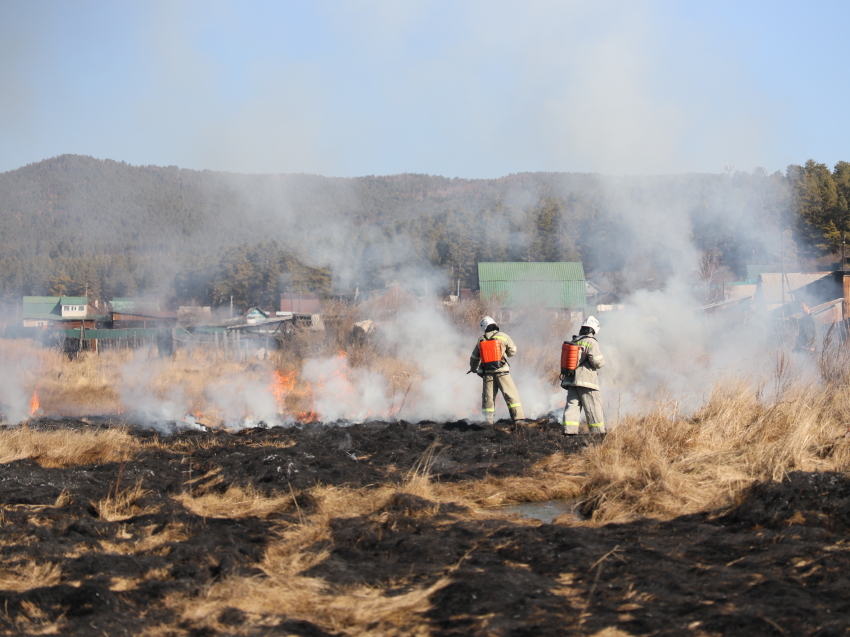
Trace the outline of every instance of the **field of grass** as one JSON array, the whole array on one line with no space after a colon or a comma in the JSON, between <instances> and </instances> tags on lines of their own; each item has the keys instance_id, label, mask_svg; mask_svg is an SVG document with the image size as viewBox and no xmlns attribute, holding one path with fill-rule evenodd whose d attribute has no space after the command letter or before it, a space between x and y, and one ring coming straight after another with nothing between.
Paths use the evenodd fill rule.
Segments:
<instances>
[{"instance_id":1,"label":"field of grass","mask_svg":"<svg viewBox=\"0 0 850 637\"><path fill-rule=\"evenodd\" d=\"M0 464L28 471L107 471L104 483L86 496L64 487L51 502L5 503L0 514L0 587L8 605L1 622L6 633L54 634L70 627L61 603L39 605L31 590L87 587L87 578L66 572L66 561L126 555L151 564L140 572L113 573L103 582L122 604L138 604L139 591L157 589L152 608L162 619L137 620L138 635L241 634L445 635L452 612L438 621L434 616L475 546L488 544L507 522L515 535L537 523L508 517L498 507L507 503L576 497L583 519L565 515L556 521L560 526L601 530L607 523L639 524L641 519L672 520L691 514L719 516L740 506L752 485L784 481L795 472L844 473L850 468L850 382L844 349L822 362L818 380L798 374L794 361L779 354L773 377L758 383L749 378L720 381L697 411L683 415L674 403L660 403L643 413L626 415L603 440L568 450L555 448L519 471L483 474L473 479L445 479L433 469L439 461L439 437L415 464L388 467L393 479L362 486L327 481L293 487L287 478L265 483L227 479L225 465L198 464L198 457L223 458L243 445L260 445L267 455L298 444L284 437L252 444L250 437L224 449L213 438L141 436L131 430L121 400L121 371L144 356L147 391L164 399L178 387L188 406L214 425L221 420L207 398L208 388L234 377L267 383L270 369L293 372L305 357L347 346L351 364L377 370L390 381L404 373L403 365L364 345L346 343L344 326L335 334L298 333L291 349L263 362L214 361L208 351L179 351L169 360L148 353L109 352L72 359L19 342L2 342L4 359L20 364L23 392L38 391L41 413L56 416L110 415L96 427L40 427L36 423L0 428ZM466 528L477 538L458 559L428 573L361 578L327 569L342 559L336 552L358 523L356 547L415 527L436 537ZM209 569L222 574L199 579L197 585L168 586L182 567L167 561L199 536L198 525L218 520L223 524L255 524L262 528L252 568L224 568L206 553ZM561 573L557 590L578 634L631 635L610 624L593 626L591 602L600 575L586 572ZM35 526L56 534L88 516L99 529L91 541L67 543L50 555L23 551ZM152 457L179 467L179 484L158 489L142 470ZM454 613L471 634L513 634L494 620ZM631 614L647 605L637 594L623 595ZM542 369L551 364L546 353L528 348ZM480 314L480 307L454 319L465 324ZM396 559L375 549L374 560ZM542 420L532 425L540 431L553 428ZM105 620L115 630L121 617Z\"/></svg>"}]
</instances>

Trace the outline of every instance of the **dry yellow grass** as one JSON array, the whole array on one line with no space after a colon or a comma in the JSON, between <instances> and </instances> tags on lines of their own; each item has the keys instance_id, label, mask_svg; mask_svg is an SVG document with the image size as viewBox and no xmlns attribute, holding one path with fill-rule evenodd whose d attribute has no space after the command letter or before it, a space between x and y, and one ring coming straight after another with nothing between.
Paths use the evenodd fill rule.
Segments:
<instances>
[{"instance_id":1,"label":"dry yellow grass","mask_svg":"<svg viewBox=\"0 0 850 637\"><path fill-rule=\"evenodd\" d=\"M20 592L44 586L52 586L60 582L61 576L61 570L58 565L50 563L39 563L29 560L16 564L0 564L0 590Z\"/></svg>"},{"instance_id":2,"label":"dry yellow grass","mask_svg":"<svg viewBox=\"0 0 850 637\"><path fill-rule=\"evenodd\" d=\"M132 457L140 447L139 443L123 429L85 430L60 429L44 431L36 430L23 426L10 429L0 428L0 463L6 463L25 458L32 459L47 468L63 468L79 465L85 465L126 460Z\"/></svg>"},{"instance_id":3,"label":"dry yellow grass","mask_svg":"<svg viewBox=\"0 0 850 637\"><path fill-rule=\"evenodd\" d=\"M691 418L682 417L662 405L651 413L626 418L600 445L589 448L575 459L575 470L583 474L582 487L586 510L592 510L594 521L600 523L642 516L669 517L727 506L734 502L743 489L756 481L779 480L789 471L847 471L850 467L850 440L845 438L850 420L850 403L847 383L825 386L814 383L785 386L773 400L764 400L760 391L743 381L719 383L707 403Z\"/></svg>"},{"instance_id":4,"label":"dry yellow grass","mask_svg":"<svg viewBox=\"0 0 850 637\"><path fill-rule=\"evenodd\" d=\"M162 529L154 524L137 531L135 535L127 533L125 529L117 533L114 541L100 539L99 543L102 549L107 552L128 555L134 555L146 553L158 553L163 547L167 551L166 545L171 543L185 541L189 536L183 524L171 522Z\"/></svg>"},{"instance_id":5,"label":"dry yellow grass","mask_svg":"<svg viewBox=\"0 0 850 637\"><path fill-rule=\"evenodd\" d=\"M427 472L431 456L427 453L419 465L410 473L406 482L399 487L382 487L375 489L346 489L319 485L309 491L314 511L310 516L302 516L300 524L279 526L260 565L266 578L229 577L211 586L200 596L173 595L166 604L194 629L208 629L225 632L234 628L221 625L217 619L225 608L235 608L247 614L246 626L255 628L265 621L278 622L280 617L309 621L329 631L350 635L428 635L429 631L420 618L430 607L429 597L451 581L448 575L427 586L417 587L404 594L387 595L384 587L331 587L321 579L304 576L304 572L328 558L328 548L316 550L316 544L330 540L330 523L333 518L372 514L381 509L397 493L411 493L425 497L434 496ZM297 495L293 495L293 504L297 503Z\"/></svg>"},{"instance_id":6,"label":"dry yellow grass","mask_svg":"<svg viewBox=\"0 0 850 637\"><path fill-rule=\"evenodd\" d=\"M270 563L263 566L269 577L263 579L243 578L230 578L212 586L202 597L191 599L174 597L171 601L172 608L180 611L182 619L194 627L226 632L228 627L219 625L217 618L226 607L236 608L248 614L249 621L270 616L309 621L327 630L349 635L395 636L400 634L422 636L430 635L429 627L422 623L421 615L430 609L429 596L450 582L448 578L441 578L429 587L418 587L404 594L387 596L381 588L353 587L348 590L333 590L328 588L322 580L278 572Z\"/></svg>"},{"instance_id":7,"label":"dry yellow grass","mask_svg":"<svg viewBox=\"0 0 850 637\"><path fill-rule=\"evenodd\" d=\"M23 601L20 606L22 611L15 619L15 632L5 634L48 635L53 635L60 634L60 629L59 622L53 622L49 621L48 615L35 604L29 601Z\"/></svg>"},{"instance_id":8,"label":"dry yellow grass","mask_svg":"<svg viewBox=\"0 0 850 637\"><path fill-rule=\"evenodd\" d=\"M99 354L88 352L82 352L71 361L57 350L44 350L41 356L41 366L37 383L38 394L41 408L46 415L77 416L99 414L114 414L120 412L120 400L115 381L121 378L121 368L133 354L127 351L110 351Z\"/></svg>"},{"instance_id":9,"label":"dry yellow grass","mask_svg":"<svg viewBox=\"0 0 850 637\"><path fill-rule=\"evenodd\" d=\"M205 517L222 518L267 517L272 514L288 510L293 504L293 496L267 496L249 486L232 485L223 493L208 492L198 496L193 496L188 493L181 494L175 498L193 513Z\"/></svg>"},{"instance_id":10,"label":"dry yellow grass","mask_svg":"<svg viewBox=\"0 0 850 637\"><path fill-rule=\"evenodd\" d=\"M157 569L152 569L147 572L140 578L112 577L110 580L110 590L117 592L128 591L134 589L141 583L154 580L163 581L170 579L170 575L167 569L161 568Z\"/></svg>"},{"instance_id":11,"label":"dry yellow grass","mask_svg":"<svg viewBox=\"0 0 850 637\"><path fill-rule=\"evenodd\" d=\"M159 507L141 507L138 502L150 493L142 488L140 480L135 485L124 490L119 490L117 484L114 493L92 504L100 517L110 522L124 520L136 516L157 511Z\"/></svg>"},{"instance_id":12,"label":"dry yellow grass","mask_svg":"<svg viewBox=\"0 0 850 637\"><path fill-rule=\"evenodd\" d=\"M577 464L574 457L565 456L561 453L556 453L536 463L523 476L497 477L489 476L481 480L431 485L431 493L437 501L452 501L462 503L473 508L493 509L509 503L546 501L554 499L575 498L581 495L586 476L583 470Z\"/></svg>"}]
</instances>

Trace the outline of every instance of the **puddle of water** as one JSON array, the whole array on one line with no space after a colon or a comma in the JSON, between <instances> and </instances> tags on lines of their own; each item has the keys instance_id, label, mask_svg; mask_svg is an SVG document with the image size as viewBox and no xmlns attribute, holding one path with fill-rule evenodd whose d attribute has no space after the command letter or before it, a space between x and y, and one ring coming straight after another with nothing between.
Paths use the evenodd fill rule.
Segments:
<instances>
[{"instance_id":1,"label":"puddle of water","mask_svg":"<svg viewBox=\"0 0 850 637\"><path fill-rule=\"evenodd\" d=\"M566 513L571 514L577 518L580 517L575 507L578 502L577 498L553 500L542 502L533 502L521 503L500 507L500 510L510 514L517 514L524 518L537 519L545 523L550 523L557 517Z\"/></svg>"}]
</instances>

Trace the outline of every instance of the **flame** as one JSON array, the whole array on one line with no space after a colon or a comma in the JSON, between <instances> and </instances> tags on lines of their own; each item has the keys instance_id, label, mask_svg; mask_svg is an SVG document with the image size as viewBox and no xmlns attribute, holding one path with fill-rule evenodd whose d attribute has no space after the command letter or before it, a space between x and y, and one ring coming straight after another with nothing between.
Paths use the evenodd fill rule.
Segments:
<instances>
[{"instance_id":1,"label":"flame","mask_svg":"<svg viewBox=\"0 0 850 637\"><path fill-rule=\"evenodd\" d=\"M282 405L288 395L292 392L295 386L297 372L292 372L286 373L276 370L272 371L272 380L270 388L278 403Z\"/></svg>"},{"instance_id":2,"label":"flame","mask_svg":"<svg viewBox=\"0 0 850 637\"><path fill-rule=\"evenodd\" d=\"M30 414L31 416L35 415L40 408L40 403L38 395L38 390L36 389L33 393L30 400L29 404L30 410Z\"/></svg>"},{"instance_id":3,"label":"flame","mask_svg":"<svg viewBox=\"0 0 850 637\"><path fill-rule=\"evenodd\" d=\"M384 409L376 410L362 404L362 397L358 395L360 386L354 374L358 372L349 366L347 353L340 348L331 368L323 364L315 378L311 378L312 384L304 379L298 371L273 371L271 377L270 390L276 401L280 416L291 418L298 422L305 423L318 422L329 415L318 412L317 397L333 398L337 404L334 409L350 407L352 417L359 421L372 419L373 417L390 418L397 417L404 405L404 398L393 399L393 404ZM342 413L343 417L349 414Z\"/></svg>"},{"instance_id":4,"label":"flame","mask_svg":"<svg viewBox=\"0 0 850 637\"><path fill-rule=\"evenodd\" d=\"M270 389L277 402L280 415L291 415L297 422L308 423L317 422L321 417L314 409L315 395L310 382L299 383L299 373L295 371L287 372L276 370L272 372Z\"/></svg>"}]
</instances>

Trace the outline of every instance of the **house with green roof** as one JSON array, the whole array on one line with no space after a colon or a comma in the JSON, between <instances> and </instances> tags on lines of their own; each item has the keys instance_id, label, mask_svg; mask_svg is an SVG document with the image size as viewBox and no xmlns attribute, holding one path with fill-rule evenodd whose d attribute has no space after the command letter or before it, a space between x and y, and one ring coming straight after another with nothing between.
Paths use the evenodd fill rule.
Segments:
<instances>
[{"instance_id":1,"label":"house with green roof","mask_svg":"<svg viewBox=\"0 0 850 637\"><path fill-rule=\"evenodd\" d=\"M535 307L559 309L585 310L587 303L587 288L582 262L479 262L478 269L480 296L487 299L497 299L505 308L530 308Z\"/></svg>"},{"instance_id":2,"label":"house with green roof","mask_svg":"<svg viewBox=\"0 0 850 637\"><path fill-rule=\"evenodd\" d=\"M36 296L23 296L22 318L24 327L48 327L56 322L82 321L87 315L88 301L87 297L58 297Z\"/></svg>"}]
</instances>

